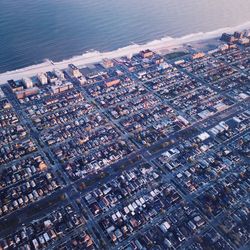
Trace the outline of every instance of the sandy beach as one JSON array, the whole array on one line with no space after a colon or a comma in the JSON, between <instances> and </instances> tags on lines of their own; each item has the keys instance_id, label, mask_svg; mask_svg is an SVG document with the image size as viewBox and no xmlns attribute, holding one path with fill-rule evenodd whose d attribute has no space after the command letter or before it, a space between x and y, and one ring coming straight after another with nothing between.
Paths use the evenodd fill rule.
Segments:
<instances>
[{"instance_id":1,"label":"sandy beach","mask_svg":"<svg viewBox=\"0 0 250 250\"><path fill-rule=\"evenodd\" d=\"M113 51L107 52L91 51L75 57L58 62L54 62L50 60L46 60L45 62L20 69L12 71L10 71L0 74L0 84L5 84L9 79L18 80L24 77L30 77L34 76L39 73L44 72L51 71L56 68L59 69L63 69L67 68L68 64L73 64L79 67L83 67L95 63L99 62L106 58L112 59L113 58L118 58L124 56L130 56L142 50L149 49L162 54L170 53L172 51L177 51L183 49L188 45L190 45L198 50L208 50L209 46L215 45L219 43L219 38L223 32L231 33L237 30L238 31L244 30L250 28L250 21L241 25L234 27L228 27L205 33L201 32L184 36L179 38L165 37L161 39L152 41L144 44L133 44Z\"/></svg>"}]
</instances>

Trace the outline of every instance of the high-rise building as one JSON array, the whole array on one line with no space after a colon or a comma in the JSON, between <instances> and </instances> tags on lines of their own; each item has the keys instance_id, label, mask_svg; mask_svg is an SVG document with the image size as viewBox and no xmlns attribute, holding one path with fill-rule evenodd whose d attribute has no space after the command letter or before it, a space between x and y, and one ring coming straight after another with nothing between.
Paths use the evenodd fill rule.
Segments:
<instances>
[{"instance_id":1,"label":"high-rise building","mask_svg":"<svg viewBox=\"0 0 250 250\"><path fill-rule=\"evenodd\" d=\"M48 83L48 79L46 75L44 73L40 73L37 75L38 79L42 85L44 85Z\"/></svg>"},{"instance_id":2,"label":"high-rise building","mask_svg":"<svg viewBox=\"0 0 250 250\"><path fill-rule=\"evenodd\" d=\"M27 77L24 77L22 80L23 83L26 88L32 88L33 87L33 83L31 79Z\"/></svg>"}]
</instances>

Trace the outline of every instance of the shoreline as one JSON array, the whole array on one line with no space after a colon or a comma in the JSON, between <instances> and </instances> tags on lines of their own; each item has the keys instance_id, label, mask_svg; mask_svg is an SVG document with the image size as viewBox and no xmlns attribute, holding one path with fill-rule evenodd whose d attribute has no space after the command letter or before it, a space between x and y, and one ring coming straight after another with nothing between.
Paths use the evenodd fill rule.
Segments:
<instances>
[{"instance_id":1,"label":"shoreline","mask_svg":"<svg viewBox=\"0 0 250 250\"><path fill-rule=\"evenodd\" d=\"M81 55L75 56L69 59L66 59L59 62L54 62L48 59L41 63L33 65L23 68L15 70L5 72L0 74L0 85L7 83L8 80L18 80L24 77L30 77L34 76L39 73L50 71L56 68L61 70L67 68L69 64L73 64L80 68L88 66L88 65L100 62L105 58L112 59L118 58L124 56L130 56L141 51L142 50L149 49L161 54L165 54L184 49L187 44L190 44L194 47L196 47L201 50L209 41L213 44L217 42L222 33L226 32L231 33L235 31L241 31L250 28L250 21L243 24L237 26L221 28L213 31L206 32L202 32L186 35L178 38L166 37L143 44L137 44L129 45L119 49L107 52L101 52L97 51L87 52Z\"/></svg>"}]
</instances>

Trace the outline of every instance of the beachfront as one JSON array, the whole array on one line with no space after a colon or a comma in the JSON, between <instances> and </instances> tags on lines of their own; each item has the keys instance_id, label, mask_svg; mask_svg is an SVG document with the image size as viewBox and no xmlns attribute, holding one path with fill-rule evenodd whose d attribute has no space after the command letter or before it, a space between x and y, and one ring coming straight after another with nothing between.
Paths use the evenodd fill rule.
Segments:
<instances>
[{"instance_id":1,"label":"beachfront","mask_svg":"<svg viewBox=\"0 0 250 250\"><path fill-rule=\"evenodd\" d=\"M230 27L218 29L219 30L204 33L202 32L194 34L187 35L183 37L177 38L168 37L153 41L142 45L134 44L128 46L114 51L108 52L102 52L94 51L85 53L82 55L73 57L73 58L61 61L62 62L53 62L48 59L44 62L40 64L30 66L25 68L7 72L0 74L0 84L5 84L9 79L17 80L23 77L31 77L40 73L51 71L56 68L61 70L66 69L69 64L73 64L79 67L83 67L92 64L100 62L106 58L110 59L114 58L118 58L124 56L131 56L136 53L143 50L149 49L161 54L165 54L177 50L185 49L185 45L190 44L198 49L202 50L203 46L202 45L206 46L207 44L206 40L213 44L217 46L220 35L224 32L232 32L236 30L242 30L250 28L250 22L248 22L235 27Z\"/></svg>"}]
</instances>

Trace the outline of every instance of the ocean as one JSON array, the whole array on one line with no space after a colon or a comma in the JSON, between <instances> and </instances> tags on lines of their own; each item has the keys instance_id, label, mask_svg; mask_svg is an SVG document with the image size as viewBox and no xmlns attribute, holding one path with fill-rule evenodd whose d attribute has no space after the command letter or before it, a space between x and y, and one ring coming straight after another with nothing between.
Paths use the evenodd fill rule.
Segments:
<instances>
[{"instance_id":1,"label":"ocean","mask_svg":"<svg viewBox=\"0 0 250 250\"><path fill-rule=\"evenodd\" d=\"M173 40L182 37L190 37L197 33L204 34L220 29L241 25L250 21L250 0L144 0L0 0L0 73L21 68L40 63L47 59L58 61L76 56L93 50L101 52L113 51L135 43L140 44L151 42L151 44L160 39Z\"/></svg>"}]
</instances>

